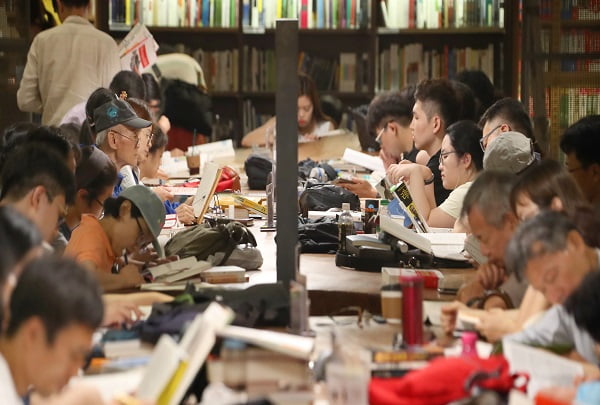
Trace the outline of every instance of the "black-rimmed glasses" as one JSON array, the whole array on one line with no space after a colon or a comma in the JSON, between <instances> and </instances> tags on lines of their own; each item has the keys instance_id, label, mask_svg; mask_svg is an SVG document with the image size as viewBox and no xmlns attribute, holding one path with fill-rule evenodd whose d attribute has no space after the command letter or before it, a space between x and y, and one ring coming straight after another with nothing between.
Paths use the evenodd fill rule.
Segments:
<instances>
[{"instance_id":1,"label":"black-rimmed glasses","mask_svg":"<svg viewBox=\"0 0 600 405\"><path fill-rule=\"evenodd\" d=\"M137 246L143 247L152 241L150 239L145 233L139 221L139 217L135 217L135 220L138 226L139 232L136 242Z\"/></svg>"},{"instance_id":2,"label":"black-rimmed glasses","mask_svg":"<svg viewBox=\"0 0 600 405\"><path fill-rule=\"evenodd\" d=\"M459 152L455 151L449 151L447 152L441 152L439 158L439 164L443 166L445 161L447 156L451 154L456 154Z\"/></svg>"},{"instance_id":3,"label":"black-rimmed glasses","mask_svg":"<svg viewBox=\"0 0 600 405\"><path fill-rule=\"evenodd\" d=\"M500 124L495 127L482 137L479 141L482 151L486 152L485 151L486 147L486 143L485 143L487 139L490 136L497 130L502 127L503 124Z\"/></svg>"}]
</instances>

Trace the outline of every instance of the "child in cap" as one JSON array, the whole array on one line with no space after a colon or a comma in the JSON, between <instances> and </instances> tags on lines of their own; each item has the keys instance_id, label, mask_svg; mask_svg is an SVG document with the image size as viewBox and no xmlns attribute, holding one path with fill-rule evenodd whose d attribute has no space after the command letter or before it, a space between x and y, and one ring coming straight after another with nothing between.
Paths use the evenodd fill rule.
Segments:
<instances>
[{"instance_id":1,"label":"child in cap","mask_svg":"<svg viewBox=\"0 0 600 405\"><path fill-rule=\"evenodd\" d=\"M84 266L95 273L101 285L105 291L111 291L138 286L144 282L137 265L127 262L127 253L137 253L151 242L160 256L162 250L157 240L165 219L165 209L159 198L147 187L140 185L135 185L123 191L118 198L108 198L104 203L104 217L99 220L94 215L83 215L80 225L73 232L70 240L65 251L66 255L73 257ZM125 264L116 273L114 269L120 255L124 255Z\"/></svg>"}]
</instances>

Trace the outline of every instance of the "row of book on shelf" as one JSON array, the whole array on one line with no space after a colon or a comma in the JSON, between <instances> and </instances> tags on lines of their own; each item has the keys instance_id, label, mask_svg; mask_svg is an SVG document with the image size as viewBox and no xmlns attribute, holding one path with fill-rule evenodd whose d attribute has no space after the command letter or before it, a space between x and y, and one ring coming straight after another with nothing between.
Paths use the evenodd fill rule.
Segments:
<instances>
[{"instance_id":1,"label":"row of book on shelf","mask_svg":"<svg viewBox=\"0 0 600 405\"><path fill-rule=\"evenodd\" d=\"M600 54L600 32L587 29L563 29L560 34L559 53L566 54ZM568 55L564 55L560 61L560 70L563 72L600 72L600 57L585 59L580 57L569 59ZM541 48L542 52L549 54L551 50L551 43L552 33L550 29L543 29L541 32ZM549 72L549 59L544 60L544 71Z\"/></svg>"},{"instance_id":2,"label":"row of book on shelf","mask_svg":"<svg viewBox=\"0 0 600 405\"><path fill-rule=\"evenodd\" d=\"M319 29L355 29L368 28L371 20L371 0L243 0L242 23L244 27L261 28L274 28L276 18L297 18L299 22L299 28L306 29L314 28Z\"/></svg>"},{"instance_id":3,"label":"row of book on shelf","mask_svg":"<svg viewBox=\"0 0 600 405\"><path fill-rule=\"evenodd\" d=\"M130 26L138 22L151 26L180 27L217 27L234 28L238 26L239 21L240 1L242 8L242 23L243 27L262 28L274 28L276 18L298 18L300 28L335 29L342 28L355 29L368 27L371 19L371 0L109 0L109 23L113 26L123 25Z\"/></svg>"},{"instance_id":4,"label":"row of book on shelf","mask_svg":"<svg viewBox=\"0 0 600 405\"><path fill-rule=\"evenodd\" d=\"M500 0L409 0L405 1L389 0L381 0L380 5L384 26L388 28L403 29L415 28L420 29L458 28L465 27L504 27L504 8L500 6Z\"/></svg>"},{"instance_id":5,"label":"row of book on shelf","mask_svg":"<svg viewBox=\"0 0 600 405\"><path fill-rule=\"evenodd\" d=\"M547 90L546 100L550 100L549 108L554 108L558 107L558 112L559 126L564 129L576 122L578 120L588 115L598 114L600 110L600 88L596 87L554 87ZM551 111L548 111L548 116L552 117Z\"/></svg>"},{"instance_id":6,"label":"row of book on shelf","mask_svg":"<svg viewBox=\"0 0 600 405\"><path fill-rule=\"evenodd\" d=\"M362 92L368 92L368 83L369 61L367 53L342 52L338 55L330 57L319 56L301 52L298 61L298 70L307 74L314 80L316 86L319 91ZM243 70L242 82L244 91L259 92L275 92L276 80L275 76L276 62L274 49L260 49L252 47L244 47L244 58L247 68Z\"/></svg>"},{"instance_id":7,"label":"row of book on shelf","mask_svg":"<svg viewBox=\"0 0 600 405\"><path fill-rule=\"evenodd\" d=\"M238 26L239 16L239 0L109 0L109 25L114 28L120 25L130 26L138 22L148 26L181 27L215 27L234 28Z\"/></svg>"},{"instance_id":8,"label":"row of book on shelf","mask_svg":"<svg viewBox=\"0 0 600 405\"><path fill-rule=\"evenodd\" d=\"M388 49L384 49L379 55L379 72L377 86L378 90L398 90L409 84L414 84L425 78L453 78L458 73L465 69L476 70L482 70L492 81L494 77L494 53L493 44L489 44L487 48L482 49L464 48L452 48L445 46L441 51L435 50L424 50L422 44L416 43L402 47L397 44L392 44Z\"/></svg>"},{"instance_id":9,"label":"row of book on shelf","mask_svg":"<svg viewBox=\"0 0 600 405\"><path fill-rule=\"evenodd\" d=\"M600 0L561 0L560 5L560 19L564 21L568 20L587 21L600 20ZM552 19L552 12L553 0L540 0L540 18L543 20L548 20Z\"/></svg>"}]
</instances>

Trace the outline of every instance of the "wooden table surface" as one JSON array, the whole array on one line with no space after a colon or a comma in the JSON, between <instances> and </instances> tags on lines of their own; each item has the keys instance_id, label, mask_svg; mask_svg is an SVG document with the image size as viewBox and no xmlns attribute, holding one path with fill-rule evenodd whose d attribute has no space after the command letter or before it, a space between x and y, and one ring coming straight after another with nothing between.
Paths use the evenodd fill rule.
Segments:
<instances>
[{"instance_id":1,"label":"wooden table surface","mask_svg":"<svg viewBox=\"0 0 600 405\"><path fill-rule=\"evenodd\" d=\"M335 254L300 254L300 273L306 277L311 303L311 315L327 315L349 306L360 306L376 314L381 314L380 299L380 291L382 280L381 273L365 272L335 266ZM249 271L250 278L249 285L264 283L271 283L276 281L276 253L275 232L260 232L261 221L256 221L254 226L250 228L257 239L257 243L263 255L264 263L260 271ZM435 289L424 289L424 299L432 301L450 301L454 299L455 295L439 294ZM440 269L444 275L452 275L467 280L474 275L474 271L470 269Z\"/></svg>"}]
</instances>

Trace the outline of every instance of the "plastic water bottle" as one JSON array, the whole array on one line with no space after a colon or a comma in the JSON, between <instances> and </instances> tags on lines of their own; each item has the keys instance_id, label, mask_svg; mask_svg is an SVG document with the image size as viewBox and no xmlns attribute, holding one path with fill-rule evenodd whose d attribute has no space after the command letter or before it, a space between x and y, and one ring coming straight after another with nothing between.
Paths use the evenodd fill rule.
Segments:
<instances>
[{"instance_id":1,"label":"plastic water bottle","mask_svg":"<svg viewBox=\"0 0 600 405\"><path fill-rule=\"evenodd\" d=\"M345 254L347 254L346 241L346 237L350 235L354 234L354 224L352 216L350 210L350 203L342 203L342 212L338 220L338 240L339 238L338 252Z\"/></svg>"}]
</instances>

